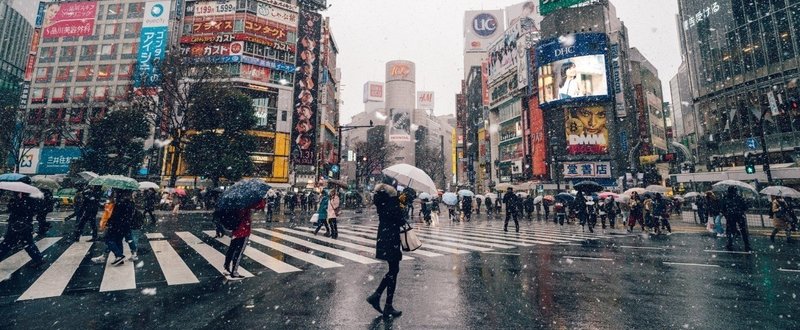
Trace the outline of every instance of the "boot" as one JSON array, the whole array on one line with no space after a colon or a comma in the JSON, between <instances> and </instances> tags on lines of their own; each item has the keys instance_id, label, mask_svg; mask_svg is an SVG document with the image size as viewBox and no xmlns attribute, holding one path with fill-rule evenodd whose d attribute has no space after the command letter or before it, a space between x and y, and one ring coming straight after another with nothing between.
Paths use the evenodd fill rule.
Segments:
<instances>
[{"instance_id":1,"label":"boot","mask_svg":"<svg viewBox=\"0 0 800 330\"><path fill-rule=\"evenodd\" d=\"M386 305L383 312L384 317L391 317L396 318L402 315L402 312L398 310L396 310L390 305Z\"/></svg>"},{"instance_id":2,"label":"boot","mask_svg":"<svg viewBox=\"0 0 800 330\"><path fill-rule=\"evenodd\" d=\"M377 311L382 314L384 313L380 306L380 299L381 295L377 292L376 292L366 298L366 301Z\"/></svg>"}]
</instances>

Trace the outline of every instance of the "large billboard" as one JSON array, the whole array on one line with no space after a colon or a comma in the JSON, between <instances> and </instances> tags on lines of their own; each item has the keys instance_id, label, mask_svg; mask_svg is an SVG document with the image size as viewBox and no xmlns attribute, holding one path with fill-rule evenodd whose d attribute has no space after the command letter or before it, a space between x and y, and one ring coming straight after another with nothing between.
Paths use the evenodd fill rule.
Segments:
<instances>
[{"instance_id":1,"label":"large billboard","mask_svg":"<svg viewBox=\"0 0 800 330\"><path fill-rule=\"evenodd\" d=\"M384 102L384 83L380 82L370 81L366 83L365 82L364 86L363 103L371 102Z\"/></svg>"},{"instance_id":2,"label":"large billboard","mask_svg":"<svg viewBox=\"0 0 800 330\"><path fill-rule=\"evenodd\" d=\"M417 91L417 109L425 109L429 110L434 108L434 91Z\"/></svg>"},{"instance_id":3,"label":"large billboard","mask_svg":"<svg viewBox=\"0 0 800 330\"><path fill-rule=\"evenodd\" d=\"M298 21L298 13L283 9L265 2L257 1L257 16L263 18L282 24L293 27L297 27Z\"/></svg>"},{"instance_id":4,"label":"large billboard","mask_svg":"<svg viewBox=\"0 0 800 330\"><path fill-rule=\"evenodd\" d=\"M389 140L392 142L411 142L411 111L408 109L390 109L390 123Z\"/></svg>"},{"instance_id":5,"label":"large billboard","mask_svg":"<svg viewBox=\"0 0 800 330\"><path fill-rule=\"evenodd\" d=\"M464 48L465 52L483 52L487 51L489 44L495 40L504 30L503 21L504 14L502 10L488 10L484 11L469 11L465 12L464 21Z\"/></svg>"},{"instance_id":6,"label":"large billboard","mask_svg":"<svg viewBox=\"0 0 800 330\"><path fill-rule=\"evenodd\" d=\"M44 12L43 29L43 38L73 37L82 36L93 36L95 29L95 21L97 14L97 1L89 1L87 2L76 2L54 3L49 4Z\"/></svg>"},{"instance_id":7,"label":"large billboard","mask_svg":"<svg viewBox=\"0 0 800 330\"><path fill-rule=\"evenodd\" d=\"M588 107L565 108L565 126L567 146L567 153L570 155L604 155L608 153L608 132L606 110L604 106L586 106Z\"/></svg>"},{"instance_id":8,"label":"large billboard","mask_svg":"<svg viewBox=\"0 0 800 330\"><path fill-rule=\"evenodd\" d=\"M568 103L579 102L594 102L609 101L608 77L606 59L607 43L605 34L597 33L583 33L549 39L541 42L536 49L536 63L539 79L538 84L540 100L540 104L551 106Z\"/></svg>"},{"instance_id":9,"label":"large billboard","mask_svg":"<svg viewBox=\"0 0 800 330\"><path fill-rule=\"evenodd\" d=\"M539 31L540 25L543 19L543 16L539 14L537 6L535 1L525 1L518 4L510 6L505 8L506 26L513 26L519 22L523 31Z\"/></svg>"},{"instance_id":10,"label":"large billboard","mask_svg":"<svg viewBox=\"0 0 800 330\"><path fill-rule=\"evenodd\" d=\"M39 163L36 172L43 175L64 174L68 173L70 164L75 160L81 158L81 152L79 147L52 148L46 147L41 149L41 153L39 159Z\"/></svg>"},{"instance_id":11,"label":"large billboard","mask_svg":"<svg viewBox=\"0 0 800 330\"><path fill-rule=\"evenodd\" d=\"M134 78L134 87L151 87L159 84L161 77L158 62L164 58L165 54L165 49L168 42L168 28L169 22L170 0L165 0L161 1L150 1L145 4L145 12L142 24L137 60L136 74Z\"/></svg>"},{"instance_id":12,"label":"large billboard","mask_svg":"<svg viewBox=\"0 0 800 330\"><path fill-rule=\"evenodd\" d=\"M550 13L560 9L565 8L586 2L590 0L540 0L540 11L541 15L546 15Z\"/></svg>"},{"instance_id":13,"label":"large billboard","mask_svg":"<svg viewBox=\"0 0 800 330\"><path fill-rule=\"evenodd\" d=\"M294 164L301 165L315 165L317 118L318 107L317 103L318 93L319 65L317 61L320 55L319 41L321 36L322 19L321 14L305 11L299 14L299 21L297 51L297 57L296 61L298 69L295 78L294 109L292 123L292 149L291 153Z\"/></svg>"}]
</instances>

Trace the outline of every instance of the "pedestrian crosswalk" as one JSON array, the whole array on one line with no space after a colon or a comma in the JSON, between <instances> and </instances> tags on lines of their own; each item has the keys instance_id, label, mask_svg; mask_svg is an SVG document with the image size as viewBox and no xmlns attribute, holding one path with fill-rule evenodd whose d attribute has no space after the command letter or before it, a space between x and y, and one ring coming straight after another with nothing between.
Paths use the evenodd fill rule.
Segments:
<instances>
[{"instance_id":1,"label":"pedestrian crosswalk","mask_svg":"<svg viewBox=\"0 0 800 330\"><path fill-rule=\"evenodd\" d=\"M216 238L214 231L147 232L139 241L139 247L153 251L145 255L140 254L138 261L127 260L121 265L113 266L111 256L103 264L95 264L89 259L106 249L103 243L86 242L90 237L82 237L78 242L70 242L59 237L45 237L35 243L46 256L46 264L41 267L27 266L32 261L25 251L16 252L0 262L0 297L12 297L19 301L55 297L92 291L109 292L132 290L161 283L171 286L193 284L220 279L226 272L223 266L225 250L231 241L228 237ZM254 228L239 273L246 277L296 273L308 270L337 268L346 266L378 264L383 262L375 258L375 249L378 226L374 221L358 224L340 224L339 235L336 239L314 233L314 228L302 225L287 227ZM414 230L423 242L421 249L403 254L403 261L410 262L418 258L433 259L447 255L462 255L472 253L501 253L505 250L537 246L572 245L591 240L613 238L607 235L584 233L571 227L560 227L544 225L526 226L518 232L506 231L498 224L474 223L445 225L436 227L417 225ZM130 247L123 243L126 256L130 256ZM95 283L87 288L85 283Z\"/></svg>"}]
</instances>

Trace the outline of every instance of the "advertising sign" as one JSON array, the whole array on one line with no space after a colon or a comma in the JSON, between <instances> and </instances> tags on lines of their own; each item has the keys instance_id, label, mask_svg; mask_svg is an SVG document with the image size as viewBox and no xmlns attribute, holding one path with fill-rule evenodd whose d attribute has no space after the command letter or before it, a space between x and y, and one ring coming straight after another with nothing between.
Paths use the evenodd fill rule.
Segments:
<instances>
[{"instance_id":1,"label":"advertising sign","mask_svg":"<svg viewBox=\"0 0 800 330\"><path fill-rule=\"evenodd\" d=\"M97 15L97 2L93 1L87 2L76 2L54 3L49 4L44 12L43 24L43 38L73 37L80 36L90 36L94 34L95 24L95 19Z\"/></svg>"},{"instance_id":2,"label":"advertising sign","mask_svg":"<svg viewBox=\"0 0 800 330\"><path fill-rule=\"evenodd\" d=\"M370 82L365 83L364 86L363 102L384 102L384 84L381 82L368 81Z\"/></svg>"},{"instance_id":3,"label":"advertising sign","mask_svg":"<svg viewBox=\"0 0 800 330\"><path fill-rule=\"evenodd\" d=\"M517 41L522 36L519 23L511 26L510 28L488 48L488 63L489 79L492 80L502 75L518 65L519 57L518 51L520 51Z\"/></svg>"},{"instance_id":4,"label":"advertising sign","mask_svg":"<svg viewBox=\"0 0 800 330\"><path fill-rule=\"evenodd\" d=\"M565 162L563 165L563 178L611 178L611 167L610 162Z\"/></svg>"},{"instance_id":5,"label":"advertising sign","mask_svg":"<svg viewBox=\"0 0 800 330\"><path fill-rule=\"evenodd\" d=\"M529 100L530 133L532 142L532 155L531 159L532 163L532 174L536 176L543 176L547 174L547 164L546 160L547 154L547 144L545 139L544 120L543 113L539 107L538 100L536 95L532 95Z\"/></svg>"},{"instance_id":6,"label":"advertising sign","mask_svg":"<svg viewBox=\"0 0 800 330\"><path fill-rule=\"evenodd\" d=\"M503 102L511 98L519 88L517 75L515 73L505 78L498 83L492 86L489 91L490 107L494 107Z\"/></svg>"},{"instance_id":7,"label":"advertising sign","mask_svg":"<svg viewBox=\"0 0 800 330\"><path fill-rule=\"evenodd\" d=\"M200 1L195 3L193 9L194 16L208 16L217 15L232 14L236 12L236 0L218 0L216 1Z\"/></svg>"},{"instance_id":8,"label":"advertising sign","mask_svg":"<svg viewBox=\"0 0 800 330\"><path fill-rule=\"evenodd\" d=\"M293 27L297 27L298 19L298 14L294 12L288 10L282 9L264 2L258 1L257 4L257 10L256 12L258 17L263 18L282 24Z\"/></svg>"},{"instance_id":9,"label":"advertising sign","mask_svg":"<svg viewBox=\"0 0 800 330\"><path fill-rule=\"evenodd\" d=\"M434 92L430 91L418 91L417 94L417 109L434 109Z\"/></svg>"},{"instance_id":10,"label":"advertising sign","mask_svg":"<svg viewBox=\"0 0 800 330\"><path fill-rule=\"evenodd\" d=\"M240 71L240 77L246 79L254 80L264 82L269 82L270 74L270 70L269 68L257 66L249 64L242 64Z\"/></svg>"},{"instance_id":11,"label":"advertising sign","mask_svg":"<svg viewBox=\"0 0 800 330\"><path fill-rule=\"evenodd\" d=\"M157 62L163 59L165 54L165 50L168 40L168 31L170 0L164 1L150 1L145 4L145 14L143 20L138 50L136 74L134 78L134 87L151 87L160 84L161 75Z\"/></svg>"},{"instance_id":12,"label":"advertising sign","mask_svg":"<svg viewBox=\"0 0 800 330\"><path fill-rule=\"evenodd\" d=\"M262 19L256 20L250 20L245 21L244 26L244 31L251 34L265 37L271 39L286 42L287 40L287 31L285 27L272 23Z\"/></svg>"},{"instance_id":13,"label":"advertising sign","mask_svg":"<svg viewBox=\"0 0 800 330\"><path fill-rule=\"evenodd\" d=\"M183 51L184 55L192 57L213 56L243 55L242 54L244 43L240 40L235 42L227 43L197 43L185 48L184 46Z\"/></svg>"},{"instance_id":14,"label":"advertising sign","mask_svg":"<svg viewBox=\"0 0 800 330\"><path fill-rule=\"evenodd\" d=\"M535 1L525 1L518 4L510 6L505 9L506 26L513 26L519 22L523 31L538 31L543 18L543 16L539 14Z\"/></svg>"},{"instance_id":15,"label":"advertising sign","mask_svg":"<svg viewBox=\"0 0 800 330\"><path fill-rule=\"evenodd\" d=\"M80 149L76 147L56 148L50 148L46 147L41 149L41 153L39 159L37 174L47 175L58 174L64 174L68 173L71 162L77 159L81 158L81 154Z\"/></svg>"},{"instance_id":16,"label":"advertising sign","mask_svg":"<svg viewBox=\"0 0 800 330\"><path fill-rule=\"evenodd\" d=\"M241 56L241 62L260 66L265 67L276 70L286 72L295 72L295 66L291 64L269 60L261 59L248 56ZM240 57L238 56L232 56L235 57Z\"/></svg>"},{"instance_id":17,"label":"advertising sign","mask_svg":"<svg viewBox=\"0 0 800 330\"><path fill-rule=\"evenodd\" d=\"M488 61L482 61L481 66L481 72L482 104L485 106L489 106L490 102L488 82Z\"/></svg>"},{"instance_id":18,"label":"advertising sign","mask_svg":"<svg viewBox=\"0 0 800 330\"><path fill-rule=\"evenodd\" d=\"M405 61L392 61L387 63L386 80L387 82L394 81L408 81L415 82L415 66L413 62Z\"/></svg>"},{"instance_id":19,"label":"advertising sign","mask_svg":"<svg viewBox=\"0 0 800 330\"><path fill-rule=\"evenodd\" d=\"M389 140L392 142L411 142L411 111L408 109L390 109L390 123Z\"/></svg>"},{"instance_id":20,"label":"advertising sign","mask_svg":"<svg viewBox=\"0 0 800 330\"><path fill-rule=\"evenodd\" d=\"M321 35L322 16L317 13L305 11L299 14L298 40L297 47L298 54L296 61L298 69L295 75L295 81L294 108L292 122L292 149L291 154L295 165L316 165L316 123L318 107L317 103L319 67L315 62L320 56L319 42Z\"/></svg>"},{"instance_id":21,"label":"advertising sign","mask_svg":"<svg viewBox=\"0 0 800 330\"><path fill-rule=\"evenodd\" d=\"M25 153L22 157L21 161L19 165L19 174L37 174L37 170L39 165L40 153L40 148L32 148Z\"/></svg>"},{"instance_id":22,"label":"advertising sign","mask_svg":"<svg viewBox=\"0 0 800 330\"><path fill-rule=\"evenodd\" d=\"M290 3L286 2L282 0L260 0L274 7L276 7L284 9L295 12L299 12L299 7Z\"/></svg>"},{"instance_id":23,"label":"advertising sign","mask_svg":"<svg viewBox=\"0 0 800 330\"><path fill-rule=\"evenodd\" d=\"M541 15L546 15L557 10L565 8L586 2L590 0L540 0L540 11Z\"/></svg>"},{"instance_id":24,"label":"advertising sign","mask_svg":"<svg viewBox=\"0 0 800 330\"><path fill-rule=\"evenodd\" d=\"M571 155L603 155L608 153L608 133L606 113L606 109L602 106L592 106L590 107L569 108L565 109L565 124L567 144L567 153Z\"/></svg>"},{"instance_id":25,"label":"advertising sign","mask_svg":"<svg viewBox=\"0 0 800 330\"><path fill-rule=\"evenodd\" d=\"M35 21L35 28L41 28L43 24L45 8L46 8L46 3L40 1L38 5L36 18Z\"/></svg>"},{"instance_id":26,"label":"advertising sign","mask_svg":"<svg viewBox=\"0 0 800 330\"><path fill-rule=\"evenodd\" d=\"M595 33L583 33L549 39L541 42L536 51L535 61L538 69L540 104L552 106L560 104L585 101L590 102L609 101L608 80L606 66L606 55L607 44L605 34Z\"/></svg>"},{"instance_id":27,"label":"advertising sign","mask_svg":"<svg viewBox=\"0 0 800 330\"><path fill-rule=\"evenodd\" d=\"M216 20L196 22L192 23L192 34L210 34L228 32L233 32L234 21L229 19L227 20Z\"/></svg>"},{"instance_id":28,"label":"advertising sign","mask_svg":"<svg viewBox=\"0 0 800 330\"><path fill-rule=\"evenodd\" d=\"M469 11L465 12L464 21L464 48L465 52L485 52L488 48L489 44L506 28L503 25L503 10L490 10L488 11Z\"/></svg>"},{"instance_id":29,"label":"advertising sign","mask_svg":"<svg viewBox=\"0 0 800 330\"><path fill-rule=\"evenodd\" d=\"M612 80L611 89L615 96L615 111L618 118L627 117L627 108L624 94L622 88L622 77L621 62L620 56L621 56L619 44L613 44L610 48L610 55L609 53L612 68L611 69Z\"/></svg>"}]
</instances>

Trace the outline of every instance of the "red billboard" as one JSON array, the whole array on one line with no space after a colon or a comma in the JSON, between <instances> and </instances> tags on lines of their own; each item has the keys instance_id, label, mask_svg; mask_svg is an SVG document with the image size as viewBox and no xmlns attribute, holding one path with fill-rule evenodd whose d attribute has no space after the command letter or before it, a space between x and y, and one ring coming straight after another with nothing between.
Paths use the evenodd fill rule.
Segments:
<instances>
[{"instance_id":1,"label":"red billboard","mask_svg":"<svg viewBox=\"0 0 800 330\"><path fill-rule=\"evenodd\" d=\"M49 38L84 36L93 36L95 28L95 19L97 15L97 2L92 1L90 2L76 2L52 3L45 9L43 27L43 38Z\"/></svg>"},{"instance_id":2,"label":"red billboard","mask_svg":"<svg viewBox=\"0 0 800 330\"><path fill-rule=\"evenodd\" d=\"M287 29L274 23L271 23L265 20L260 20L249 19L245 22L244 29L246 33L248 33L259 36L262 36L271 39L281 41L287 41Z\"/></svg>"},{"instance_id":3,"label":"red billboard","mask_svg":"<svg viewBox=\"0 0 800 330\"><path fill-rule=\"evenodd\" d=\"M547 166L546 162L547 152L547 145L545 133L543 113L539 107L538 96L534 94L529 98L529 125L531 137L532 149L532 155L531 159L532 163L532 174L535 176L543 176L547 174Z\"/></svg>"},{"instance_id":4,"label":"red billboard","mask_svg":"<svg viewBox=\"0 0 800 330\"><path fill-rule=\"evenodd\" d=\"M248 64L242 64L240 71L240 77L246 79L254 80L264 82L269 82L270 72L269 68Z\"/></svg>"},{"instance_id":5,"label":"red billboard","mask_svg":"<svg viewBox=\"0 0 800 330\"><path fill-rule=\"evenodd\" d=\"M228 32L233 32L233 27L234 23L233 20L221 20L217 21L213 20L207 21L197 21L192 24L192 33L195 34L215 33Z\"/></svg>"},{"instance_id":6,"label":"red billboard","mask_svg":"<svg viewBox=\"0 0 800 330\"><path fill-rule=\"evenodd\" d=\"M192 57L217 56L242 55L243 47L243 42L239 41L238 42L224 43L200 43L192 44L191 46L183 48L184 55Z\"/></svg>"}]
</instances>

